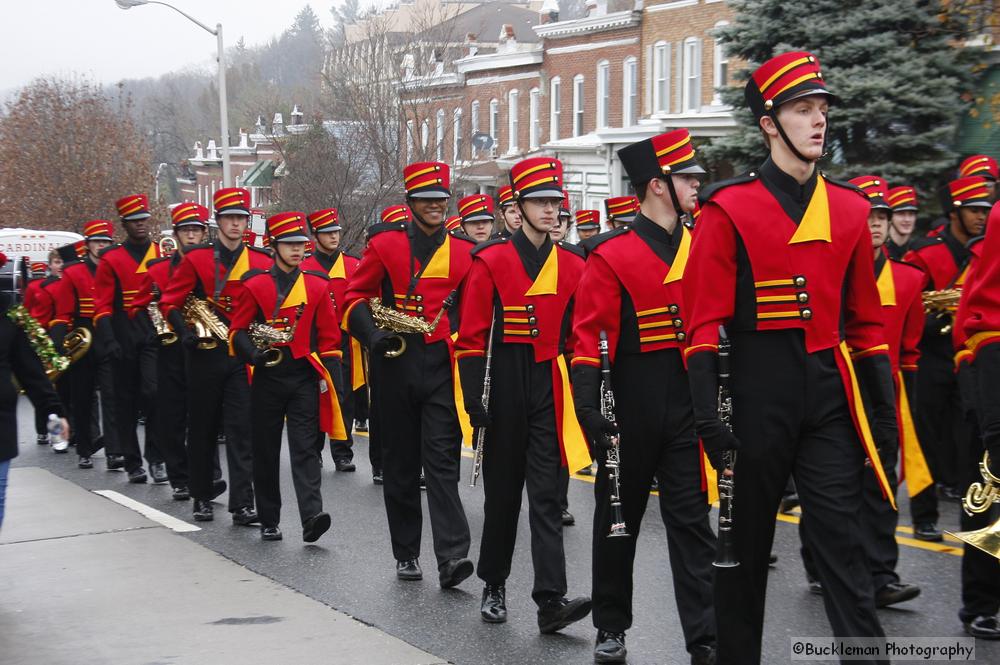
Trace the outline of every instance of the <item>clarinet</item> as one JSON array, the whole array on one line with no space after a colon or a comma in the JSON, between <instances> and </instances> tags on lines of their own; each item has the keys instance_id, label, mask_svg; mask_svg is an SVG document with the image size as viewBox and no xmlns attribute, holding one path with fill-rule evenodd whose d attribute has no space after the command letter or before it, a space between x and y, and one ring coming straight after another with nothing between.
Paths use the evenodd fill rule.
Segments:
<instances>
[{"instance_id":1,"label":"clarinet","mask_svg":"<svg viewBox=\"0 0 1000 665\"><path fill-rule=\"evenodd\" d=\"M496 315L494 311L487 343L485 362L483 386L481 401L484 411L488 411L491 386L491 367ZM484 454L486 427L478 427L475 434L475 447L470 487L476 487L481 471Z\"/></svg>"},{"instance_id":2,"label":"clarinet","mask_svg":"<svg viewBox=\"0 0 1000 665\"><path fill-rule=\"evenodd\" d=\"M719 472L718 477L718 491L720 502L718 525L718 543L716 557L712 566L726 568L739 566L739 562L736 558L732 532L733 524L733 498L735 486L735 476ZM730 358L731 344L724 327L719 326L718 362L718 416L724 427L731 431L732 401L730 390ZM726 469L733 470L736 460L736 451L728 450L722 455Z\"/></svg>"},{"instance_id":3,"label":"clarinet","mask_svg":"<svg viewBox=\"0 0 1000 665\"><path fill-rule=\"evenodd\" d=\"M606 453L605 466L607 468L610 488L611 525L607 538L629 537L624 519L621 502L620 453L620 436L616 434L610 437L610 445ZM611 374L607 334L602 330L599 335L598 349L600 353L602 382L600 407L602 416L612 423L616 423L614 411L614 396L611 384Z\"/></svg>"}]
</instances>

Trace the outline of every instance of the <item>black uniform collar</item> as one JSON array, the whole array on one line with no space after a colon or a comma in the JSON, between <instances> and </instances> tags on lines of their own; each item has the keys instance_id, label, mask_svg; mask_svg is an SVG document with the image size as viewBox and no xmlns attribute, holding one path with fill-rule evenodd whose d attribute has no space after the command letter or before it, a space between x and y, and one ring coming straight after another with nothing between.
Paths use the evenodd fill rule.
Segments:
<instances>
[{"instance_id":1,"label":"black uniform collar","mask_svg":"<svg viewBox=\"0 0 1000 665\"><path fill-rule=\"evenodd\" d=\"M446 233L443 223L434 232L429 235L417 227L417 222L412 222L407 227L407 233L409 237L413 256L423 266L432 255L437 248L445 241Z\"/></svg>"},{"instance_id":2,"label":"black uniform collar","mask_svg":"<svg viewBox=\"0 0 1000 665\"><path fill-rule=\"evenodd\" d=\"M328 273L333 267L339 257L340 253L340 249L335 249L332 254L327 254L319 249L315 249L314 256L317 261L324 269L324 271Z\"/></svg>"},{"instance_id":3,"label":"black uniform collar","mask_svg":"<svg viewBox=\"0 0 1000 665\"><path fill-rule=\"evenodd\" d=\"M84 256L83 261L86 266L91 273L92 274L96 273L97 265L89 253Z\"/></svg>"},{"instance_id":4,"label":"black uniform collar","mask_svg":"<svg viewBox=\"0 0 1000 665\"><path fill-rule=\"evenodd\" d=\"M243 245L241 243L234 251L228 248L217 239L215 242L215 249L221 263L228 268L233 265L243 249Z\"/></svg>"},{"instance_id":5,"label":"black uniform collar","mask_svg":"<svg viewBox=\"0 0 1000 665\"><path fill-rule=\"evenodd\" d=\"M815 169L805 184L800 185L796 179L783 171L768 157L760 168L760 179L767 189L777 200L788 216L797 224L801 221L810 200L815 190L819 170Z\"/></svg>"},{"instance_id":6,"label":"black uniform collar","mask_svg":"<svg viewBox=\"0 0 1000 665\"><path fill-rule=\"evenodd\" d=\"M144 243L139 244L130 242L128 239L122 243L123 247L136 262L141 262L148 251L152 241L148 240Z\"/></svg>"},{"instance_id":7,"label":"black uniform collar","mask_svg":"<svg viewBox=\"0 0 1000 665\"><path fill-rule=\"evenodd\" d=\"M526 271L532 280L536 279L551 251L555 251L550 237L546 234L542 245L536 248L534 244L527 238L522 229L518 229L511 235L511 240L519 256Z\"/></svg>"},{"instance_id":8,"label":"black uniform collar","mask_svg":"<svg viewBox=\"0 0 1000 665\"><path fill-rule=\"evenodd\" d=\"M683 235L684 227L679 218L673 232L669 232L639 212L631 224L631 228L650 248L659 258L669 265L673 263Z\"/></svg>"},{"instance_id":9,"label":"black uniform collar","mask_svg":"<svg viewBox=\"0 0 1000 665\"><path fill-rule=\"evenodd\" d=\"M300 273L298 266L288 273L279 268L275 262L269 269L270 273L275 279L277 283L279 292L288 292L291 286L297 278Z\"/></svg>"},{"instance_id":10,"label":"black uniform collar","mask_svg":"<svg viewBox=\"0 0 1000 665\"><path fill-rule=\"evenodd\" d=\"M962 242L955 237L952 231L950 223L942 229L939 235L946 245L952 255L957 266L962 267L967 263L971 255L971 253Z\"/></svg>"},{"instance_id":11,"label":"black uniform collar","mask_svg":"<svg viewBox=\"0 0 1000 665\"><path fill-rule=\"evenodd\" d=\"M877 278L885 267L888 262L888 257L884 251L880 251L875 255L874 266L874 273Z\"/></svg>"}]
</instances>

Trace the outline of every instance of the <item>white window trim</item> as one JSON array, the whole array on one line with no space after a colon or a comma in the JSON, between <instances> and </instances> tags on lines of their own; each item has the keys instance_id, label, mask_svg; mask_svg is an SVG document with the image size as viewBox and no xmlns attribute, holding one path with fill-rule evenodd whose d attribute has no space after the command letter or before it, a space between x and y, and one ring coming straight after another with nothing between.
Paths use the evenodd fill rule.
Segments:
<instances>
[{"instance_id":1,"label":"white window trim","mask_svg":"<svg viewBox=\"0 0 1000 665\"><path fill-rule=\"evenodd\" d=\"M494 143L491 149L491 156L496 157L498 153L499 135L499 100L495 99L490 100L489 113L489 123L490 135L493 139Z\"/></svg>"},{"instance_id":2,"label":"white window trim","mask_svg":"<svg viewBox=\"0 0 1000 665\"><path fill-rule=\"evenodd\" d=\"M714 49L713 54L713 105L722 105L720 90L729 84L722 80L721 67L724 62L727 66L727 79L728 77L728 68L729 60L724 47L720 42L716 36L713 40ZM723 20L716 23L714 28L719 28L728 25L728 21Z\"/></svg>"},{"instance_id":3,"label":"white window trim","mask_svg":"<svg viewBox=\"0 0 1000 665\"><path fill-rule=\"evenodd\" d=\"M519 116L519 89L513 89L508 92L508 154L515 154L518 150Z\"/></svg>"},{"instance_id":4,"label":"white window trim","mask_svg":"<svg viewBox=\"0 0 1000 665\"><path fill-rule=\"evenodd\" d=\"M701 92L702 88L701 75L701 40L696 37L689 37L683 41L683 96L682 112L698 112L701 108ZM691 99L690 82L692 78L697 79L697 99ZM694 45L694 58L688 57L691 45Z\"/></svg>"},{"instance_id":5,"label":"white window trim","mask_svg":"<svg viewBox=\"0 0 1000 665\"><path fill-rule=\"evenodd\" d=\"M407 133L407 162L411 164L414 160L414 154L416 138L415 135L415 121L411 119L406 121Z\"/></svg>"},{"instance_id":6,"label":"white window trim","mask_svg":"<svg viewBox=\"0 0 1000 665\"><path fill-rule=\"evenodd\" d=\"M573 113L572 134L573 138L582 135L584 131L584 102L583 98L585 93L585 78L581 73L573 77L572 100L573 98Z\"/></svg>"},{"instance_id":7,"label":"white window trim","mask_svg":"<svg viewBox=\"0 0 1000 665\"><path fill-rule=\"evenodd\" d=\"M653 45L652 56L652 113L670 113L671 85L671 43L660 40ZM663 81L662 94L659 83L660 79ZM663 53L663 60L661 65L659 53Z\"/></svg>"},{"instance_id":8,"label":"white window trim","mask_svg":"<svg viewBox=\"0 0 1000 665\"><path fill-rule=\"evenodd\" d=\"M535 87L529 91L529 150L534 150L538 148L540 144L541 138L540 103L541 105L539 88Z\"/></svg>"},{"instance_id":9,"label":"white window trim","mask_svg":"<svg viewBox=\"0 0 1000 665\"><path fill-rule=\"evenodd\" d=\"M461 148L462 130L461 125L463 113L462 108L456 108L453 112L453 118L452 129L453 135L452 140L453 148L452 163L456 165L461 161Z\"/></svg>"},{"instance_id":10,"label":"white window trim","mask_svg":"<svg viewBox=\"0 0 1000 665\"><path fill-rule=\"evenodd\" d=\"M599 129L608 127L610 122L609 120L610 112L610 63L606 60L602 60L597 63L596 72L596 83L597 93L596 100L597 104L596 109L596 125Z\"/></svg>"},{"instance_id":11,"label":"white window trim","mask_svg":"<svg viewBox=\"0 0 1000 665\"><path fill-rule=\"evenodd\" d=\"M425 118L421 125L421 150L425 156L428 148L430 137L430 119Z\"/></svg>"},{"instance_id":12,"label":"white window trim","mask_svg":"<svg viewBox=\"0 0 1000 665\"><path fill-rule=\"evenodd\" d=\"M438 109L435 116L436 131L435 156L436 160L442 162L444 161L444 148L445 128L444 124L445 120L445 113L443 109Z\"/></svg>"},{"instance_id":13,"label":"white window trim","mask_svg":"<svg viewBox=\"0 0 1000 665\"><path fill-rule=\"evenodd\" d=\"M628 56L623 62L622 72L623 76L622 83L622 127L630 127L635 125L638 119L639 98L638 93L639 82L638 59L634 56ZM630 75L630 69L634 70L634 75Z\"/></svg>"},{"instance_id":14,"label":"white window trim","mask_svg":"<svg viewBox=\"0 0 1000 665\"><path fill-rule=\"evenodd\" d=\"M557 76L551 79L549 88L550 94L550 127L549 140L554 141L559 139L560 131L559 123L561 118L561 111L560 107L561 101L561 78Z\"/></svg>"},{"instance_id":15,"label":"white window trim","mask_svg":"<svg viewBox=\"0 0 1000 665\"><path fill-rule=\"evenodd\" d=\"M480 102L476 100L470 104L470 136L474 135L480 131ZM471 155L474 160L478 155L478 150L473 144L471 147Z\"/></svg>"}]
</instances>

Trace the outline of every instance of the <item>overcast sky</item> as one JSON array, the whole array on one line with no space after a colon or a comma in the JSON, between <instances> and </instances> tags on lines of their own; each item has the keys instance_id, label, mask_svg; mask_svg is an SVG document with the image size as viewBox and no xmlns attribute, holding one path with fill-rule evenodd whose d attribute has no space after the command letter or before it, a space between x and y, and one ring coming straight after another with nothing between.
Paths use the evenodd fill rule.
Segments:
<instances>
[{"instance_id":1,"label":"overcast sky","mask_svg":"<svg viewBox=\"0 0 1000 665\"><path fill-rule=\"evenodd\" d=\"M110 83L125 78L153 76L190 66L214 66L216 42L214 37L167 7L152 5L123 10L112 0L1 0L5 36L0 41L0 95L5 95L39 76L83 73L100 82ZM295 16L306 4L310 4L325 28L333 26L329 8L341 0L168 0L174 5L210 27L221 21L226 46L231 47L242 35L248 45L262 43L290 26Z\"/></svg>"}]
</instances>

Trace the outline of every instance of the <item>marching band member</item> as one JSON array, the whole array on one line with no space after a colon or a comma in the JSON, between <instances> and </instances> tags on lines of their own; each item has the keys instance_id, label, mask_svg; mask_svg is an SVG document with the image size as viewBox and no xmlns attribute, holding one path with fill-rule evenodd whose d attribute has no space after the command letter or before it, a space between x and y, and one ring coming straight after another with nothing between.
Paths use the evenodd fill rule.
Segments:
<instances>
[{"instance_id":1,"label":"marching band member","mask_svg":"<svg viewBox=\"0 0 1000 665\"><path fill-rule=\"evenodd\" d=\"M951 332L954 323L952 315L934 311L928 313L920 346L920 365L917 374L915 424L934 478L941 485L944 495L956 498L960 495L956 474L958 451L968 433L961 422L963 410L953 359ZM904 260L922 269L925 274L924 291L937 291L963 288L971 255L967 245L971 238L982 235L991 203L987 181L981 176L969 176L949 182L947 189L946 212L949 222L937 235L915 242L914 247L904 256ZM937 526L938 509L934 486L914 498L911 509L914 513L914 538L927 541L942 541L943 535Z\"/></svg>"},{"instance_id":2,"label":"marching band member","mask_svg":"<svg viewBox=\"0 0 1000 665\"><path fill-rule=\"evenodd\" d=\"M492 197L484 194L474 194L461 199L458 204L458 208L461 218L461 227L464 233L476 243L484 242L491 237L494 226L494 206Z\"/></svg>"},{"instance_id":3,"label":"marching band member","mask_svg":"<svg viewBox=\"0 0 1000 665\"><path fill-rule=\"evenodd\" d=\"M267 228L274 254L274 264L267 270L249 270L244 276L230 330L231 347L242 360L255 368L250 392L253 450L253 474L263 541L282 540L279 526L281 506L279 475L282 432L286 424L292 475L305 542L314 542L330 528L331 518L322 508L320 456L316 452L317 431L322 430L334 440L345 440L344 421L339 406L341 367L340 332L332 299L333 285L327 272L302 271L301 266L308 237L305 215L299 212L281 212L267 219ZM254 344L252 326L256 321L290 335L290 340L273 342L268 351ZM280 360L268 360L268 353L274 354Z\"/></svg>"},{"instance_id":4,"label":"marching band member","mask_svg":"<svg viewBox=\"0 0 1000 665\"><path fill-rule=\"evenodd\" d=\"M573 383L577 414L597 452L593 541L593 622L598 631L594 656L597 662L626 662L625 633L632 624L633 561L641 523L654 479L659 478L661 515L667 531L669 557L678 612L692 664L714 663L715 621L712 604L712 565L717 541L709 523L709 504L702 483L702 456L695 431L690 389L683 359L688 311L681 289L692 236L684 221L695 208L700 176L705 173L696 160L687 129L679 129L625 147L617 152L641 203L632 220L588 242L589 257L580 286L574 328ZM619 499L629 537L608 538L613 523L611 505L612 487L605 461L611 435L620 434L619 462L622 480ZM601 367L598 343L601 331L607 332L612 378L616 423L601 414ZM620 197L628 201L608 200L609 214L622 221L617 205L629 204L633 197Z\"/></svg>"},{"instance_id":5,"label":"marching band member","mask_svg":"<svg viewBox=\"0 0 1000 665\"><path fill-rule=\"evenodd\" d=\"M640 202L636 196L621 196L608 198L604 201L607 221L611 229L617 229L632 223L637 215L640 211Z\"/></svg>"},{"instance_id":6,"label":"marching band member","mask_svg":"<svg viewBox=\"0 0 1000 665\"><path fill-rule=\"evenodd\" d=\"M60 277L63 262L56 250L49 252L49 263L41 262L30 262L28 257L24 257L25 263L30 265L31 279L24 288L23 297L23 304L28 310L30 315L44 328L49 328L54 314L55 304L53 294L53 289ZM43 410L35 410L36 442L41 445L49 443L47 424L48 413ZM66 409L70 412L69 393L68 388L71 378L68 374L64 374L57 383L57 391ZM45 272L53 267L47 276Z\"/></svg>"},{"instance_id":7,"label":"marching band member","mask_svg":"<svg viewBox=\"0 0 1000 665\"><path fill-rule=\"evenodd\" d=\"M147 276L148 262L159 257L159 247L150 240L148 200L144 193L120 198L115 204L127 237L123 243L106 248L101 255L94 280L95 311L93 320L103 353L111 359L114 378L118 443L124 456L124 465L130 484L147 482L136 430L140 408L146 418L145 439L145 454L154 482L164 483L168 481L162 456L155 446L156 418L156 352L159 345L145 310L153 298Z\"/></svg>"},{"instance_id":8,"label":"marching band member","mask_svg":"<svg viewBox=\"0 0 1000 665\"><path fill-rule=\"evenodd\" d=\"M511 187L508 185L504 185L499 188L497 198L497 204L500 210L500 218L501 224L499 229L495 234L504 237L510 237L514 232L520 228L523 222L519 208L515 204Z\"/></svg>"},{"instance_id":9,"label":"marching band member","mask_svg":"<svg viewBox=\"0 0 1000 665\"><path fill-rule=\"evenodd\" d=\"M189 248L172 276L160 302L161 308L185 348L188 388L189 436L188 440L189 492L193 500L193 516L196 521L214 520L213 500L227 489L225 481L214 479L214 464L219 426L225 434L229 487L228 508L234 524L249 526L257 523L252 482L251 412L248 370L244 363L229 354L226 341L215 338L214 343L202 344L185 320L183 312L188 297L204 301L207 308L223 326L228 326L235 309L236 297L242 290L242 277L252 269L266 270L272 263L269 253L262 249L244 245L243 240L250 214L250 192L242 188L223 188L215 192L214 204L218 235L213 243Z\"/></svg>"},{"instance_id":10,"label":"marching band member","mask_svg":"<svg viewBox=\"0 0 1000 665\"><path fill-rule=\"evenodd\" d=\"M890 258L899 261L913 247L913 235L917 219L918 205L916 190L911 186L905 185L890 188L885 200L891 209L889 237L884 246Z\"/></svg>"},{"instance_id":11,"label":"marching band member","mask_svg":"<svg viewBox=\"0 0 1000 665\"><path fill-rule=\"evenodd\" d=\"M157 399L159 410L157 441L165 460L174 500L186 500L190 498L187 448L186 443L188 430L187 385L183 345L175 343L180 339L176 332L170 331L175 335L173 343L160 345L157 351ZM172 236L177 248L172 255L153 260L148 263L148 273L156 299L161 299L187 250L202 244L207 236L207 220L210 212L201 204L186 202L176 206L171 210Z\"/></svg>"},{"instance_id":12,"label":"marching band member","mask_svg":"<svg viewBox=\"0 0 1000 665\"><path fill-rule=\"evenodd\" d=\"M510 176L514 200L524 224L508 238L498 238L477 247L462 296L461 324L456 349L466 410L475 427L486 427L484 462L485 517L477 574L485 583L481 606L482 619L493 624L507 621L505 582L510 573L523 489L527 486L534 581L532 597L538 607L537 620L541 634L553 633L587 616L591 607L590 597L565 598L567 586L563 545L559 481L564 457L572 468L582 468L589 457L571 409L571 399L563 356L572 314L572 298L583 269L583 252L575 247L554 245L548 234L557 221L562 194L562 163L552 158L530 158L513 165ZM488 337L492 340L492 393L488 411L482 403Z\"/></svg>"},{"instance_id":13,"label":"marching band member","mask_svg":"<svg viewBox=\"0 0 1000 665\"><path fill-rule=\"evenodd\" d=\"M368 349L373 395L373 421L377 421L382 445L385 503L398 579L409 580L423 579L419 563L422 516L419 480L422 466L426 476L428 501L440 586L449 589L473 573L473 564L467 557L470 541L468 522L458 493L461 435L455 404L451 350L452 314L446 310L445 300L460 286L471 264L472 242L461 232L445 232L443 225L449 196L449 166L434 161L408 165L403 172L407 201L413 220L373 226L360 265L349 284L343 318L350 333ZM375 326L370 299L380 297L388 308L428 323L437 319L439 324L429 333L396 332ZM400 341L405 341L405 350L394 358L385 355L400 351Z\"/></svg>"},{"instance_id":14,"label":"marching band member","mask_svg":"<svg viewBox=\"0 0 1000 665\"><path fill-rule=\"evenodd\" d=\"M342 250L340 244L342 230L337 209L330 208L312 212L307 218L315 243L315 252L302 262L301 270L328 275L340 326L339 313L345 300L348 281L359 265L360 259ZM345 436L343 440L330 440L330 450L337 472L352 472L357 469L353 461L353 439L351 433L355 413L354 403L355 391L364 384L360 344L345 334L342 341L343 361L341 371L344 381L344 390L337 392L341 399L341 410L343 415ZM321 432L319 450L323 451L325 435Z\"/></svg>"},{"instance_id":15,"label":"marching band member","mask_svg":"<svg viewBox=\"0 0 1000 665\"><path fill-rule=\"evenodd\" d=\"M826 141L829 94L816 58L807 52L789 52L770 59L751 74L746 86L746 100L760 127L770 154L758 172L718 184L702 197L704 204L685 273L684 294L688 312L688 362L696 429L717 472L734 475L732 537L738 566L716 569L715 590L718 663L760 663L768 568L776 514L789 474L793 475L803 510L809 516L805 535L813 551L834 636L880 638L884 636L875 611L871 576L853 573L866 561L860 528L863 473L876 472L884 495L892 500L876 447L898 446L892 379L866 221L870 205L854 187L829 180L816 169ZM731 341L732 432L718 417L717 346L723 324ZM860 384L869 392L874 416L871 426L859 401ZM735 465L725 459L738 449Z\"/></svg>"},{"instance_id":16,"label":"marching band member","mask_svg":"<svg viewBox=\"0 0 1000 665\"><path fill-rule=\"evenodd\" d=\"M597 235L600 231L599 211L595 210L582 210L576 210L575 216L576 226L579 241L581 244L585 241Z\"/></svg>"}]
</instances>

